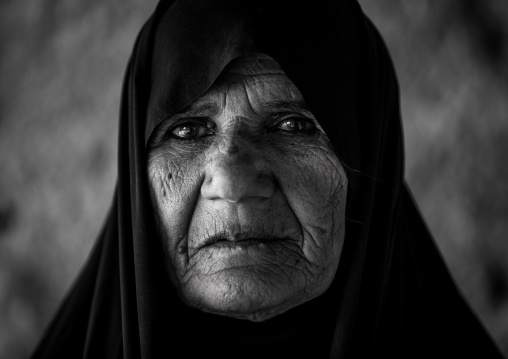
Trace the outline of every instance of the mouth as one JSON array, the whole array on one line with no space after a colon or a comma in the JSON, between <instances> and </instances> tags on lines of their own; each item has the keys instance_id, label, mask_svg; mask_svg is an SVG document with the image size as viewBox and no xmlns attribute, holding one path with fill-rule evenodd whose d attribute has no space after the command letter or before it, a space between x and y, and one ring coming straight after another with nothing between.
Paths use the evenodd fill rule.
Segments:
<instances>
[{"instance_id":1,"label":"mouth","mask_svg":"<svg viewBox=\"0 0 508 359\"><path fill-rule=\"evenodd\" d=\"M200 249L203 248L212 246L221 247L231 247L240 246L244 247L256 245L267 244L271 244L279 241L288 240L289 238L282 237L278 237L268 234L251 232L237 233L221 232L223 233L217 233L206 238L206 239Z\"/></svg>"}]
</instances>

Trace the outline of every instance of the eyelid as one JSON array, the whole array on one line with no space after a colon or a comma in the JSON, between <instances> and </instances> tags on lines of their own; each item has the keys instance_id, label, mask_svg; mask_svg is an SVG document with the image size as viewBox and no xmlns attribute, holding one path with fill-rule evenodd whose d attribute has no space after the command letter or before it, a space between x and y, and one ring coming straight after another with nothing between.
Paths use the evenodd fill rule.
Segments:
<instances>
[{"instance_id":1,"label":"eyelid","mask_svg":"<svg viewBox=\"0 0 508 359\"><path fill-rule=\"evenodd\" d=\"M184 114L180 115L174 115L169 117L165 119L160 122L160 132L165 133L171 129L180 124L188 122L204 122L208 123L209 122L213 122L209 117L205 116L201 116L187 115Z\"/></svg>"},{"instance_id":2,"label":"eyelid","mask_svg":"<svg viewBox=\"0 0 508 359\"><path fill-rule=\"evenodd\" d=\"M284 110L280 111L271 116L276 120L282 120L283 118L294 117L300 117L312 120L316 120L315 119L312 113L305 111Z\"/></svg>"},{"instance_id":3,"label":"eyelid","mask_svg":"<svg viewBox=\"0 0 508 359\"><path fill-rule=\"evenodd\" d=\"M191 122L198 123L206 123L210 121L211 120L207 117L203 116L182 116L172 121L172 123L169 127L173 127L183 123Z\"/></svg>"},{"instance_id":4,"label":"eyelid","mask_svg":"<svg viewBox=\"0 0 508 359\"><path fill-rule=\"evenodd\" d=\"M179 118L172 121L171 125L168 125L166 129L163 130L163 142L170 138L177 139L182 139L180 138L171 136L172 131L178 127L184 125L188 123L202 125L207 130L213 130L216 126L215 124L210 118L202 116L195 116L185 117L183 116Z\"/></svg>"},{"instance_id":5,"label":"eyelid","mask_svg":"<svg viewBox=\"0 0 508 359\"><path fill-rule=\"evenodd\" d=\"M271 127L275 127L280 124L280 123L289 119L295 118L298 119L305 121L311 124L316 127L317 127L317 122L314 118L313 116L308 116L304 114L291 112L293 113L291 113L279 114L273 117L273 123Z\"/></svg>"}]
</instances>

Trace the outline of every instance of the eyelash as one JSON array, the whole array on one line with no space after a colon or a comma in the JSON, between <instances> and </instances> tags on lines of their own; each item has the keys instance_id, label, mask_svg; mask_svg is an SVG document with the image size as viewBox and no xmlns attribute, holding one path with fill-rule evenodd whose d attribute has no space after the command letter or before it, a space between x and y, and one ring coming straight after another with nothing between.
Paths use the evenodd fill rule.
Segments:
<instances>
[{"instance_id":1,"label":"eyelash","mask_svg":"<svg viewBox=\"0 0 508 359\"><path fill-rule=\"evenodd\" d=\"M271 129L275 131L281 132L289 134L307 134L314 133L317 128L316 127L313 121L307 118L295 116L289 116L276 123ZM296 120L305 128L294 130L287 130L280 128L281 125L290 121L291 120Z\"/></svg>"},{"instance_id":2,"label":"eyelash","mask_svg":"<svg viewBox=\"0 0 508 359\"><path fill-rule=\"evenodd\" d=\"M215 126L213 122L206 118L186 118L170 127L167 131L165 138L165 140L170 138L172 139L186 141L190 141L209 136L214 134L213 130ZM200 136L184 137L175 135L173 132L179 128L194 126L199 126L198 132L201 128L209 133Z\"/></svg>"},{"instance_id":3,"label":"eyelash","mask_svg":"<svg viewBox=\"0 0 508 359\"><path fill-rule=\"evenodd\" d=\"M167 131L165 136L165 140L172 139L183 141L191 141L207 137L214 134L215 124L207 118L186 118L170 127ZM312 120L304 117L292 116L288 116L269 128L269 132L277 132L289 135L294 134L310 134L315 132L317 128ZM194 126L199 126L198 131L202 130L209 131L205 134L188 137L178 136L173 133L179 128L187 127ZM303 127L300 129L289 129L291 130L280 128L284 124L292 120L296 120Z\"/></svg>"}]
</instances>

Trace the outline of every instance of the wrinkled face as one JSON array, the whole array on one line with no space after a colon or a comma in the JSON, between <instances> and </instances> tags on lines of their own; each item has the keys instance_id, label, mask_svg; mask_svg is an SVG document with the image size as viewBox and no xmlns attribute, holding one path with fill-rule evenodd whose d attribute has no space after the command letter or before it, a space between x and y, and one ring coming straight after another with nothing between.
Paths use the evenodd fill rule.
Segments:
<instances>
[{"instance_id":1,"label":"wrinkled face","mask_svg":"<svg viewBox=\"0 0 508 359\"><path fill-rule=\"evenodd\" d=\"M151 197L170 280L184 302L190 306L209 312L256 321L266 320L323 293L330 285L337 269L344 237L347 179L343 168L316 119L306 106L302 95L273 59L263 56L257 59L238 60L228 66L210 89L185 109L162 122L151 136L148 153L148 175Z\"/></svg>"}]
</instances>

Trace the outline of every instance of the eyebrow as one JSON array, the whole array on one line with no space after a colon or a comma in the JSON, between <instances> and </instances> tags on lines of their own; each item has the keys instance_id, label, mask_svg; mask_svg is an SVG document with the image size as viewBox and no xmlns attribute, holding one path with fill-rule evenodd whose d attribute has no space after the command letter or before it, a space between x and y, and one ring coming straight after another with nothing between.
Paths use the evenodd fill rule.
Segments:
<instances>
[{"instance_id":1,"label":"eyebrow","mask_svg":"<svg viewBox=\"0 0 508 359\"><path fill-rule=\"evenodd\" d=\"M282 111L287 112L300 112L309 113L311 112L306 104L303 100L298 101L292 100L280 100L278 101L272 101L262 102L260 110L263 112L278 112ZM174 114L173 116L197 116L195 117L206 115L211 116L220 112L220 106L214 102L194 102Z\"/></svg>"},{"instance_id":2,"label":"eyebrow","mask_svg":"<svg viewBox=\"0 0 508 359\"><path fill-rule=\"evenodd\" d=\"M298 101L292 100L284 100L280 101L270 101L262 103L262 111L279 111L284 110L282 111L299 112L311 112L306 103L302 100Z\"/></svg>"},{"instance_id":3,"label":"eyebrow","mask_svg":"<svg viewBox=\"0 0 508 359\"><path fill-rule=\"evenodd\" d=\"M172 116L178 115L193 116L212 115L220 112L220 108L216 103L212 102L193 102L179 111Z\"/></svg>"}]
</instances>

